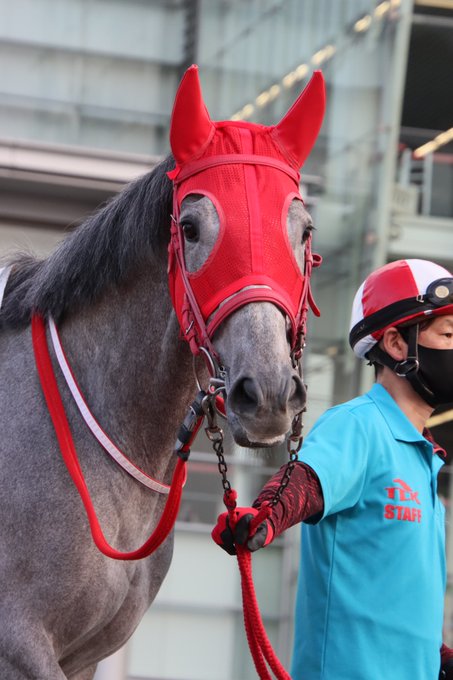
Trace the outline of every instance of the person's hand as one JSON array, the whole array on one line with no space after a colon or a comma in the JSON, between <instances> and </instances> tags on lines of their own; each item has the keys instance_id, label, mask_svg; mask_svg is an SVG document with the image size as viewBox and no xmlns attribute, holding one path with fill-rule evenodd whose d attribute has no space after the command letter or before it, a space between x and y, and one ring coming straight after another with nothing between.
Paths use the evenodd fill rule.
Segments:
<instances>
[{"instance_id":1,"label":"person's hand","mask_svg":"<svg viewBox=\"0 0 453 680\"><path fill-rule=\"evenodd\" d=\"M439 680L453 680L453 659L451 659L442 665L442 668L439 676Z\"/></svg>"},{"instance_id":2,"label":"person's hand","mask_svg":"<svg viewBox=\"0 0 453 680\"><path fill-rule=\"evenodd\" d=\"M252 535L250 535L250 522L260 512L256 509L251 507L240 507L235 509L236 524L233 531L230 526L228 512L223 513L218 516L217 523L211 534L214 541L227 552L232 555L236 554L235 544L244 545L252 552L253 552L269 544L274 539L274 530L271 522L267 519L262 522L256 529Z\"/></svg>"}]
</instances>

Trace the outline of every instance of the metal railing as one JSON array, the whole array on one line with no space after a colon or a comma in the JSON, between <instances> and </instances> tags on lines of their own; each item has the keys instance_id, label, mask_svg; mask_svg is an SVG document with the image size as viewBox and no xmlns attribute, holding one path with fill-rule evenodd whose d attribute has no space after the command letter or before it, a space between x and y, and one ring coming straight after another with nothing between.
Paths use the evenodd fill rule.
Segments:
<instances>
[{"instance_id":1,"label":"metal railing","mask_svg":"<svg viewBox=\"0 0 453 680\"><path fill-rule=\"evenodd\" d=\"M443 153L430 153L422 158L415 158L411 149L407 148L400 153L397 174L397 183L403 187L415 187L418 193L417 204L417 213L424 216L443 217L453 217L453 154Z\"/></svg>"}]
</instances>

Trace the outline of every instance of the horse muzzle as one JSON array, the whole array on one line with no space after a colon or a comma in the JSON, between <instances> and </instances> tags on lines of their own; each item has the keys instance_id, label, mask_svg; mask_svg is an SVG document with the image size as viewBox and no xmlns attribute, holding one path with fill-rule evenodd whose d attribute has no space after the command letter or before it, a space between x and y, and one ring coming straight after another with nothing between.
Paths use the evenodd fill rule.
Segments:
<instances>
[{"instance_id":1,"label":"horse muzzle","mask_svg":"<svg viewBox=\"0 0 453 680\"><path fill-rule=\"evenodd\" d=\"M274 374L255 376L248 374L239 375L234 381L228 391L227 402L227 415L235 441L240 445L252 447L260 447L271 446L281 443L290 429L294 417L304 409L306 401L306 389L298 373L289 367L285 370L277 369Z\"/></svg>"}]
</instances>

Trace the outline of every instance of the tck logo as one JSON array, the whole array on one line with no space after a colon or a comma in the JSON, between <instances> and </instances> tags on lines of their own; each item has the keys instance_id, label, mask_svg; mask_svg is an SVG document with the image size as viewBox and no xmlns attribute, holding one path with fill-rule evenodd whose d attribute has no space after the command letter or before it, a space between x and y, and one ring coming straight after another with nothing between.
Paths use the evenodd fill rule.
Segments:
<instances>
[{"instance_id":1,"label":"tck logo","mask_svg":"<svg viewBox=\"0 0 453 680\"><path fill-rule=\"evenodd\" d=\"M393 482L396 486L386 487L387 498L395 503L387 503L384 508L384 515L385 519L392 520L407 521L420 523L422 518L422 513L421 508L415 506L421 506L417 491L412 490L410 486L401 479L394 479Z\"/></svg>"}]
</instances>

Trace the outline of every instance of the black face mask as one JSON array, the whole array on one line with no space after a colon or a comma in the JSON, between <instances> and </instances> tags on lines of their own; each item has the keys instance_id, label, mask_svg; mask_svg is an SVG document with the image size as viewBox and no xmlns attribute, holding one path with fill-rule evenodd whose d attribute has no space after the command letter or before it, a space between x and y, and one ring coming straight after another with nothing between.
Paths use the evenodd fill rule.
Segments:
<instances>
[{"instance_id":1,"label":"black face mask","mask_svg":"<svg viewBox=\"0 0 453 680\"><path fill-rule=\"evenodd\" d=\"M407 376L415 390L427 403L434 407L443 404L453 402L453 349L447 350L428 348L418 344L417 347L418 352L419 368L418 372L411 374Z\"/></svg>"},{"instance_id":2,"label":"black face mask","mask_svg":"<svg viewBox=\"0 0 453 680\"><path fill-rule=\"evenodd\" d=\"M376 345L367 355L372 363L376 363L387 366L400 376L408 380L415 391L421 396L424 401L434 408L442 404L453 403L453 349L447 350L428 348L418 344L418 326L414 325L405 329L400 329L400 333L408 344L408 359L398 363Z\"/></svg>"}]
</instances>

